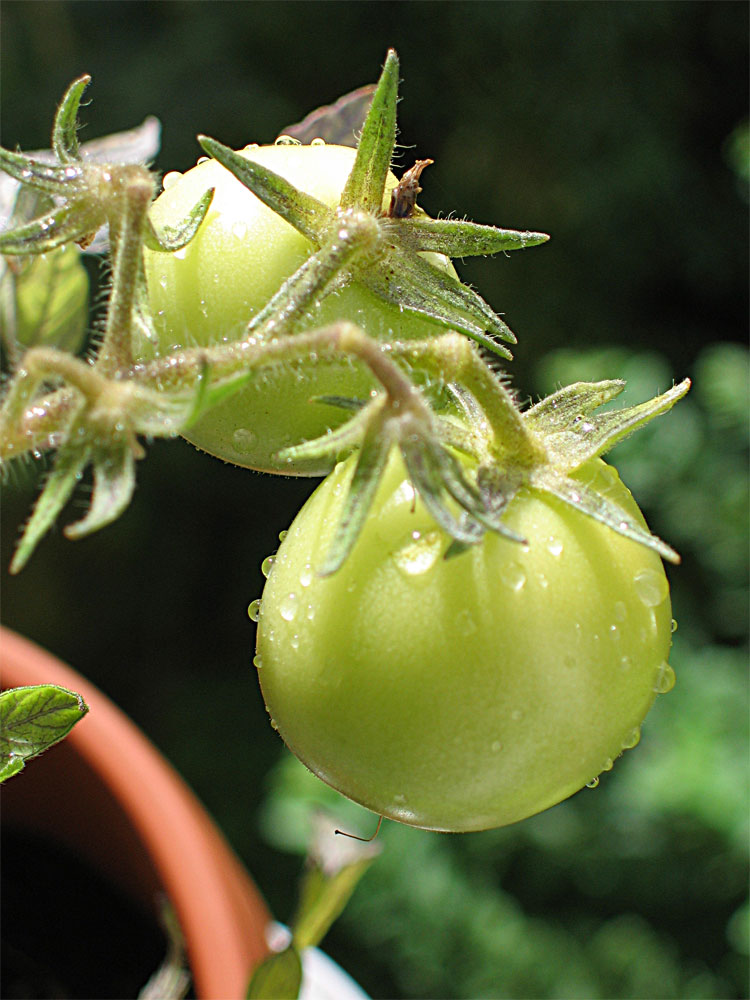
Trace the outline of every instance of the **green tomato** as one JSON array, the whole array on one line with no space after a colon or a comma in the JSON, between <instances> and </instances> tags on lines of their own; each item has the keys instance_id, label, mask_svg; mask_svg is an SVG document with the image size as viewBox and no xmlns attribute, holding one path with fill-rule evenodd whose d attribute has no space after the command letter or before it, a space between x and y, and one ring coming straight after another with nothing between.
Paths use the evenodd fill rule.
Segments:
<instances>
[{"instance_id":1,"label":"green tomato","mask_svg":"<svg viewBox=\"0 0 750 1000\"><path fill-rule=\"evenodd\" d=\"M150 212L157 226L177 224L211 186L216 188L212 204L196 236L183 250L170 254L146 251L146 272L150 300L158 331L158 344L143 344L144 359L179 347L215 344L240 338L249 320L260 310L315 249L307 239L265 205L218 162L208 159L166 185ZM280 465L274 455L281 449L321 435L351 415L335 407L309 400L325 394L365 399L376 384L360 365L344 359L286 365L267 372L201 417L184 435L198 447L237 465L290 474L318 474L329 470L315 465ZM354 148L332 145L246 147L242 155L271 169L329 206L336 206L356 156ZM306 328L317 328L341 319L355 322L369 335L382 340L429 337L444 328L383 302L362 285L354 283L325 298L310 316ZM454 275L450 261L438 254L425 255ZM384 200L385 209L398 179L389 173Z\"/></svg>"},{"instance_id":2,"label":"green tomato","mask_svg":"<svg viewBox=\"0 0 750 1000\"><path fill-rule=\"evenodd\" d=\"M659 556L551 497L524 490L510 504L505 521L528 541L526 546L489 533L480 544L451 559L442 558L450 542L415 495L399 457L393 453L363 532L342 569L329 578L317 575L341 512L354 460L340 464L320 486L295 519L274 560L260 606L256 664L268 713L286 743L310 770L345 795L381 815L422 828L444 831L471 831L513 823L556 804L595 779L626 748L638 742L640 726L657 693L671 688L675 677L667 661L671 643L671 611L667 581ZM639 509L613 468L596 459L576 474L643 523Z\"/></svg>"}]
</instances>

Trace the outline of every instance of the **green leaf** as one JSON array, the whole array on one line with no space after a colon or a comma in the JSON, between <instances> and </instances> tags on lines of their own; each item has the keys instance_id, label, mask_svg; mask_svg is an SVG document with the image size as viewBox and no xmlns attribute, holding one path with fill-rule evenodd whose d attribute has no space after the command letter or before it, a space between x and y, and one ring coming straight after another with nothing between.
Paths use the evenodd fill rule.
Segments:
<instances>
[{"instance_id":1,"label":"green leaf","mask_svg":"<svg viewBox=\"0 0 750 1000\"><path fill-rule=\"evenodd\" d=\"M396 136L396 110L398 95L398 83L399 61L395 51L390 48L363 127L355 161L341 197L341 208L357 208L377 214L382 210L386 179L390 167Z\"/></svg>"},{"instance_id":2,"label":"green leaf","mask_svg":"<svg viewBox=\"0 0 750 1000\"><path fill-rule=\"evenodd\" d=\"M66 736L77 722L88 712L88 708L80 695L55 685L46 684L13 688L0 694L0 782L19 772L28 760L40 754Z\"/></svg>"},{"instance_id":3,"label":"green leaf","mask_svg":"<svg viewBox=\"0 0 750 1000\"><path fill-rule=\"evenodd\" d=\"M247 1000L297 1000L302 982L302 965L299 953L294 945L290 945L284 951L271 955L256 969L251 979L246 995Z\"/></svg>"},{"instance_id":4,"label":"green leaf","mask_svg":"<svg viewBox=\"0 0 750 1000\"><path fill-rule=\"evenodd\" d=\"M91 79L90 75L83 75L77 79L70 85L63 98L56 115L53 128L52 143L54 151L61 163L68 163L80 160L79 144L77 138L77 116L81 98Z\"/></svg>"}]
</instances>

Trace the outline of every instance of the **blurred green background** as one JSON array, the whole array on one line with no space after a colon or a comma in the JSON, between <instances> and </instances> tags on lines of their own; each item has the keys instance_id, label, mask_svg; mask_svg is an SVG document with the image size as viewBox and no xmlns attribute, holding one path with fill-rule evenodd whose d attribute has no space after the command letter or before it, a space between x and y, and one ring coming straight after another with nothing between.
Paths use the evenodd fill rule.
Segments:
<instances>
[{"instance_id":1,"label":"blurred green background","mask_svg":"<svg viewBox=\"0 0 750 1000\"><path fill-rule=\"evenodd\" d=\"M421 201L426 210L552 233L549 245L507 257L469 261L461 269L520 336L512 371L516 385L531 398L569 380L624 376L630 381L624 403L640 401L689 374L695 389L675 411L617 449L614 459L656 531L683 553L683 566L669 569L678 628L672 659L679 682L651 713L640 744L597 787L515 827L452 838L385 824L381 856L325 944L373 997L747 997L747 558L748 554L747 147L748 7L741 3L407 3L6 2L0 39L3 145L33 149L48 145L52 113L67 84L83 71L93 74L82 140L131 127L155 113L164 125L158 170L187 169L200 152L193 136L204 131L231 145L268 141L313 108L376 78L388 45L401 55L400 164L431 156ZM55 529L17 579L5 569L38 485L39 468L14 468L3 486L2 587L4 622L44 645L95 681L126 710L185 775L245 861L279 919L290 918L309 805L324 800L352 825L370 830L370 817L326 790L288 756L266 718L252 667L254 629L245 608L261 592L260 564L314 485L233 469L178 442L158 442L141 464L136 499L120 522L85 541L69 543ZM85 504L82 487L68 520Z\"/></svg>"}]
</instances>

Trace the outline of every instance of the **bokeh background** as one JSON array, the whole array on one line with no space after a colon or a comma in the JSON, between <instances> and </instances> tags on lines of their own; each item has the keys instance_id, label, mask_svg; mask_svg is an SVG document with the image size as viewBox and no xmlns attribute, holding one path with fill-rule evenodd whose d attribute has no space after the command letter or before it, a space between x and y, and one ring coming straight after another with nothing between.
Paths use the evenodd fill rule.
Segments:
<instances>
[{"instance_id":1,"label":"bokeh background","mask_svg":"<svg viewBox=\"0 0 750 1000\"><path fill-rule=\"evenodd\" d=\"M677 685L651 712L641 744L593 789L515 827L451 838L387 824L381 835L384 850L325 944L373 997L747 997L747 400L747 147L748 8L744 3L313 2L6 2L0 38L3 146L34 149L48 145L52 113L68 82L84 71L93 75L83 140L134 126L153 113L164 125L157 170L187 169L200 153L194 134L204 131L231 145L268 141L313 108L376 78L389 45L402 59L401 163L432 157L421 201L426 210L552 233L549 245L507 257L469 261L460 270L508 320L520 338L511 372L520 391L531 398L569 380L623 376L630 380L625 402L637 402L689 375L695 388L674 412L618 448L613 457L656 531L683 553L683 565L672 569ZM369 816L330 793L290 758L267 722L252 666L254 630L245 608L262 590L260 565L315 483L267 477L224 465L181 442L158 442L141 464L135 501L119 522L84 542L68 543L56 528L17 579L5 568L43 470L18 467L3 483L2 619L77 667L125 709L186 776L253 874L278 918L290 918L309 807L323 800L353 826L371 830ZM86 502L83 487L67 515L72 520Z\"/></svg>"}]
</instances>

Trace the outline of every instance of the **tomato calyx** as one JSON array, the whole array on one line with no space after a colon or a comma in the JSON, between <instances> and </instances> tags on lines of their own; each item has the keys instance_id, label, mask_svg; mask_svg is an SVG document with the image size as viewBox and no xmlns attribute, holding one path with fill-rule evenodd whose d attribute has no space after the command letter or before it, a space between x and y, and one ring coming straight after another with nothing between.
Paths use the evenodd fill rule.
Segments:
<instances>
[{"instance_id":1,"label":"tomato calyx","mask_svg":"<svg viewBox=\"0 0 750 1000\"><path fill-rule=\"evenodd\" d=\"M535 246L548 240L547 234L512 231L455 220L431 220L415 209L419 174L429 160L423 160L406 172L397 190L398 212L383 212L385 185L395 146L398 87L398 57L390 49L363 126L355 160L337 208L330 208L266 167L206 136L197 137L204 150L230 171L263 202L314 244L316 251L300 270L313 268L331 275L316 288L317 301L334 289L356 280L379 298L405 311L428 317L447 328L457 330L508 360L512 354L498 341L517 342L510 328L477 293L421 255L427 250L456 258ZM292 280L272 306L286 317L301 316L309 304L301 285ZM331 253L345 231L353 243L345 261ZM364 234L352 236L350 222L356 216L370 218L370 227L360 226ZM262 318L273 322L274 336L279 331L278 321L271 320L271 302L268 315ZM256 316L251 330L261 329L261 318ZM277 141L296 142L287 136Z\"/></svg>"},{"instance_id":2,"label":"tomato calyx","mask_svg":"<svg viewBox=\"0 0 750 1000\"><path fill-rule=\"evenodd\" d=\"M358 448L359 453L338 528L321 574L335 573L353 547L364 524L392 448L399 448L413 485L438 525L453 539L446 554L451 557L480 542L488 530L520 543L525 541L502 520L510 503L523 488L548 494L624 536L651 549L670 562L679 562L679 556L670 546L644 528L616 503L574 477L577 470L659 415L668 411L691 388L689 378L645 403L597 414L596 409L617 397L626 386L623 380L571 384L523 411L501 375L489 368L465 339L449 334L436 341L389 346L389 353L452 379L447 385L460 415L432 412L415 387L411 399L399 401L383 393L368 401L328 398L328 402L355 411L355 416L336 432L287 450L280 457L290 459L327 457L332 464ZM458 461L457 452L470 457L470 463Z\"/></svg>"}]
</instances>

